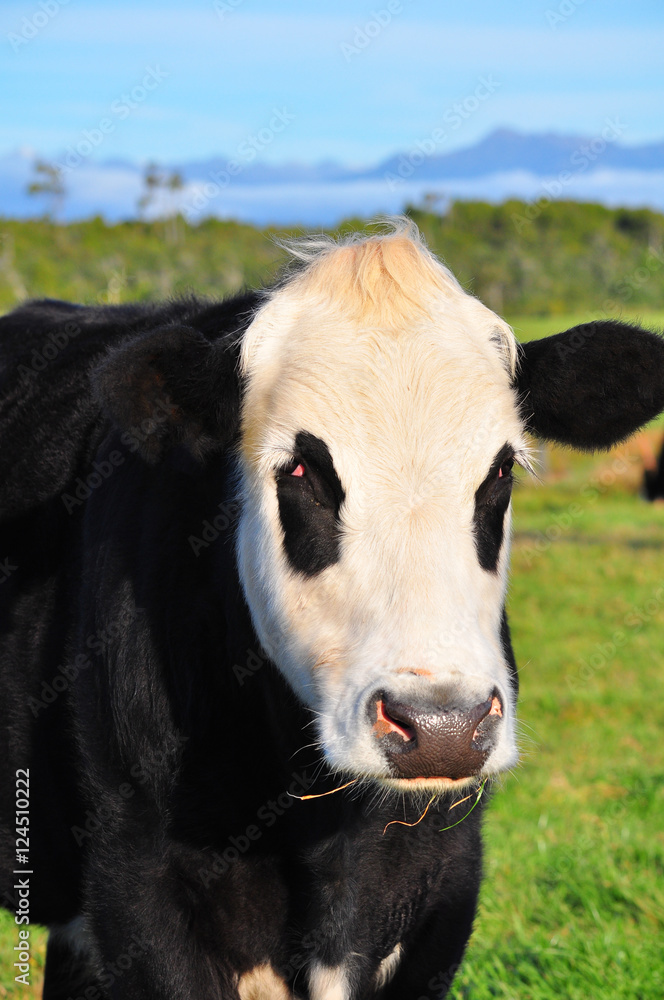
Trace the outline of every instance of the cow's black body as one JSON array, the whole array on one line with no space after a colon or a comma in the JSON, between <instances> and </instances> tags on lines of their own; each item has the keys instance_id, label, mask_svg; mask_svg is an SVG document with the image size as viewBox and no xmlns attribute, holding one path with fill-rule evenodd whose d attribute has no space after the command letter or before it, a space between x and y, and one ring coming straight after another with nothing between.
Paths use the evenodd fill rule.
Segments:
<instances>
[{"instance_id":1,"label":"cow's black body","mask_svg":"<svg viewBox=\"0 0 664 1000\"><path fill-rule=\"evenodd\" d=\"M460 825L441 833L475 798L449 815L444 797L416 828L386 823L419 818L423 804L354 789L306 802L288 796L331 789L340 781L320 770L308 713L300 706L273 665L263 662L240 589L233 542L236 487L232 449L210 450L199 460L181 445L152 465L114 429L91 392L89 375L107 348L135 331L183 321L211 338L229 336L228 354L258 299L248 296L217 306L182 301L159 311L152 307L81 309L57 303L30 304L0 323L4 356L0 556L9 570L0 592L2 714L2 889L4 905L15 907L14 778L18 768L30 771L30 919L61 926L86 913L93 948L78 955L67 936L54 935L48 956L45 996L236 998L237 974L269 961L300 996L307 996L305 968L314 958L331 965L346 961L358 996L374 996L371 984L378 964L400 943L405 955L383 995L401 999L444 996L469 936L480 879L482 801ZM67 323L79 329L40 372L30 370L49 335ZM191 545L222 512L218 536L203 546ZM76 485L97 470L101 480L80 503ZM57 691L54 679L65 677L65 690Z\"/></svg>"},{"instance_id":2,"label":"cow's black body","mask_svg":"<svg viewBox=\"0 0 664 1000\"><path fill-rule=\"evenodd\" d=\"M0 651L1 719L0 774L2 900L12 911L26 904L16 893L16 776L30 772L29 917L54 928L47 957L46 998L165 1000L300 996L431 1000L446 994L470 933L480 880L482 799L471 795L450 814L446 770L415 768L418 781L434 780L437 799L417 826L388 823L418 821L428 797L384 792L374 778L326 797L301 800L298 796L330 791L347 779L325 769L311 712L303 707L276 666L263 659L240 583L234 536L239 497L235 446L240 430L239 341L263 297L249 294L215 306L190 300L159 307L83 308L52 302L30 304L0 320ZM538 435L586 449L609 447L664 409L664 343L655 333L604 320L520 347L517 370L509 376L497 352L494 363L525 426ZM338 526L345 493L324 440L296 431L293 468L279 466L270 482L290 570L307 580L339 561ZM483 458L468 556L483 574L497 574L513 453L510 442ZM503 666L507 687L516 688L516 669L503 612ZM389 697L374 688L368 704L378 724ZM515 689L485 702L500 716ZM481 772L474 765L459 773L470 781ZM501 606L497 603L493 625L496 645ZM305 482L299 463L313 463Z\"/></svg>"}]
</instances>

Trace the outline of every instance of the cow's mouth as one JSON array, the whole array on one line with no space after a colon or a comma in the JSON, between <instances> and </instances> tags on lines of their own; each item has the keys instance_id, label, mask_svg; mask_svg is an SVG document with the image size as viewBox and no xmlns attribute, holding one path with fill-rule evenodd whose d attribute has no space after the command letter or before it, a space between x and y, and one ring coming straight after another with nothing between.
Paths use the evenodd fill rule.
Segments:
<instances>
[{"instance_id":1,"label":"cow's mouth","mask_svg":"<svg viewBox=\"0 0 664 1000\"><path fill-rule=\"evenodd\" d=\"M460 790L476 784L478 779L477 775L470 775L454 779L441 775L432 775L430 776L419 776L408 778L388 777L378 777L378 782L383 786L397 791L410 792L435 792L442 794L453 790Z\"/></svg>"}]
</instances>

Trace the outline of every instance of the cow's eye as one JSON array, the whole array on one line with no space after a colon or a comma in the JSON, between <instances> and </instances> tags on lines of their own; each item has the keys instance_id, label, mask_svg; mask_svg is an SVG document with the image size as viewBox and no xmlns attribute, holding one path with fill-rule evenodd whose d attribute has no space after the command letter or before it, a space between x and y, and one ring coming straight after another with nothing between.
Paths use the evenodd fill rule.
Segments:
<instances>
[{"instance_id":1,"label":"cow's eye","mask_svg":"<svg viewBox=\"0 0 664 1000\"><path fill-rule=\"evenodd\" d=\"M296 458L295 458L281 469L282 474L298 478L306 477L306 469L304 464Z\"/></svg>"},{"instance_id":2,"label":"cow's eye","mask_svg":"<svg viewBox=\"0 0 664 1000\"><path fill-rule=\"evenodd\" d=\"M510 475L514 464L514 458L509 458L504 461L500 467L498 474L498 478L504 478Z\"/></svg>"}]
</instances>

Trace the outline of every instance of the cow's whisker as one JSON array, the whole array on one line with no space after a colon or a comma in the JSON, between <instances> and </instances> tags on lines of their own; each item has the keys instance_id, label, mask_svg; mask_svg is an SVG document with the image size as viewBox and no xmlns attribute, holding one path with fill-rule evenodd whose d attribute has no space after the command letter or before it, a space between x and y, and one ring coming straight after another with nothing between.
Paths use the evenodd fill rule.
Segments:
<instances>
[{"instance_id":1,"label":"cow's whisker","mask_svg":"<svg viewBox=\"0 0 664 1000\"><path fill-rule=\"evenodd\" d=\"M317 740L311 743L300 747L291 755L290 759L293 760L298 754L307 749L315 748L320 750L322 748L320 743L321 742Z\"/></svg>"}]
</instances>

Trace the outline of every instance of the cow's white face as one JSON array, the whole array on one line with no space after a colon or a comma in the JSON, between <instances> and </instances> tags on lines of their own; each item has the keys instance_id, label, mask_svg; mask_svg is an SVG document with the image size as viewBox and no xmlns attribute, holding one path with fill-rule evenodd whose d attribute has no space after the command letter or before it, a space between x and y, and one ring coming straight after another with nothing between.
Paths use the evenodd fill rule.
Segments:
<instances>
[{"instance_id":1,"label":"cow's white face","mask_svg":"<svg viewBox=\"0 0 664 1000\"><path fill-rule=\"evenodd\" d=\"M247 382L242 430L243 511L238 537L240 575L260 642L305 704L317 714L322 749L330 766L405 789L439 788L503 770L515 762L515 693L501 637L509 549L511 462L527 464L526 447L512 379L516 349L509 327L459 287L447 271L406 235L397 235L328 251L271 297L245 334L243 361ZM450 753L440 748L451 732L454 745Z\"/></svg>"}]
</instances>

